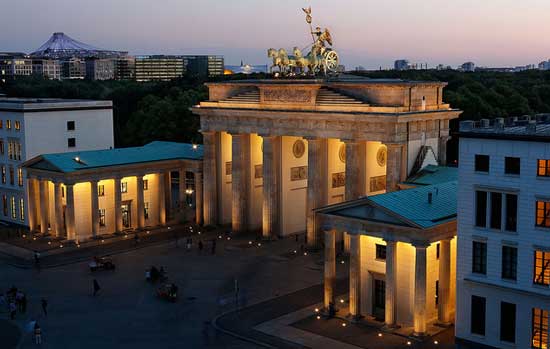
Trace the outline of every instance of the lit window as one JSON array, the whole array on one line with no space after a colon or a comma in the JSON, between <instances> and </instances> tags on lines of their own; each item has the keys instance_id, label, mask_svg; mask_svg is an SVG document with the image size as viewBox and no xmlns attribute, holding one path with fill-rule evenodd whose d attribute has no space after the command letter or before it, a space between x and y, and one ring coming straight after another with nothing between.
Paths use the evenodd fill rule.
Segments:
<instances>
[{"instance_id":1,"label":"lit window","mask_svg":"<svg viewBox=\"0 0 550 349\"><path fill-rule=\"evenodd\" d=\"M2 183L5 184L6 184L6 169L5 165L2 165L2 170L1 168L2 174Z\"/></svg>"},{"instance_id":2,"label":"lit window","mask_svg":"<svg viewBox=\"0 0 550 349\"><path fill-rule=\"evenodd\" d=\"M532 313L532 348L543 349L548 349L548 311L540 309L533 308Z\"/></svg>"},{"instance_id":3,"label":"lit window","mask_svg":"<svg viewBox=\"0 0 550 349\"><path fill-rule=\"evenodd\" d=\"M535 263L534 274L534 278L533 280L534 284L547 286L550 285L550 252L535 251L534 258L535 258L534 265Z\"/></svg>"},{"instance_id":4,"label":"lit window","mask_svg":"<svg viewBox=\"0 0 550 349\"><path fill-rule=\"evenodd\" d=\"M103 197L101 196L105 196L105 190L104 185L98 185L98 196Z\"/></svg>"},{"instance_id":5,"label":"lit window","mask_svg":"<svg viewBox=\"0 0 550 349\"><path fill-rule=\"evenodd\" d=\"M23 173L22 168L18 168L18 184L21 188L23 185Z\"/></svg>"},{"instance_id":6,"label":"lit window","mask_svg":"<svg viewBox=\"0 0 550 349\"><path fill-rule=\"evenodd\" d=\"M11 130L11 120L7 119L9 120L6 120L6 129Z\"/></svg>"},{"instance_id":7,"label":"lit window","mask_svg":"<svg viewBox=\"0 0 550 349\"><path fill-rule=\"evenodd\" d=\"M148 190L148 180L146 179L144 180L143 181L143 190Z\"/></svg>"},{"instance_id":8,"label":"lit window","mask_svg":"<svg viewBox=\"0 0 550 349\"><path fill-rule=\"evenodd\" d=\"M16 201L14 196L12 196L10 201L11 205L11 217L14 219L18 218L17 217L17 212Z\"/></svg>"},{"instance_id":9,"label":"lit window","mask_svg":"<svg viewBox=\"0 0 550 349\"><path fill-rule=\"evenodd\" d=\"M536 226L540 227L544 227L546 228L550 227L550 202L538 201L536 203Z\"/></svg>"},{"instance_id":10,"label":"lit window","mask_svg":"<svg viewBox=\"0 0 550 349\"><path fill-rule=\"evenodd\" d=\"M10 166L9 170L10 174L10 185L14 185L15 181L14 176L15 178L14 172L14 168Z\"/></svg>"},{"instance_id":11,"label":"lit window","mask_svg":"<svg viewBox=\"0 0 550 349\"><path fill-rule=\"evenodd\" d=\"M539 159L538 162L538 164L537 175L541 177L550 177L550 160Z\"/></svg>"},{"instance_id":12,"label":"lit window","mask_svg":"<svg viewBox=\"0 0 550 349\"><path fill-rule=\"evenodd\" d=\"M20 220L23 221L25 220L25 215L24 200L22 197L19 202L20 210Z\"/></svg>"},{"instance_id":13,"label":"lit window","mask_svg":"<svg viewBox=\"0 0 550 349\"><path fill-rule=\"evenodd\" d=\"M149 217L149 202L145 202L144 205L144 218L147 220Z\"/></svg>"},{"instance_id":14,"label":"lit window","mask_svg":"<svg viewBox=\"0 0 550 349\"><path fill-rule=\"evenodd\" d=\"M105 209L99 209L99 224L101 227L105 227L106 226Z\"/></svg>"},{"instance_id":15,"label":"lit window","mask_svg":"<svg viewBox=\"0 0 550 349\"><path fill-rule=\"evenodd\" d=\"M0 129L4 128L3 127L3 120L0 119Z\"/></svg>"},{"instance_id":16,"label":"lit window","mask_svg":"<svg viewBox=\"0 0 550 349\"><path fill-rule=\"evenodd\" d=\"M15 130L19 131L21 128L21 126L20 121L16 121L14 122Z\"/></svg>"},{"instance_id":17,"label":"lit window","mask_svg":"<svg viewBox=\"0 0 550 349\"><path fill-rule=\"evenodd\" d=\"M128 182L121 182L121 193L127 193L128 188L127 183Z\"/></svg>"}]
</instances>

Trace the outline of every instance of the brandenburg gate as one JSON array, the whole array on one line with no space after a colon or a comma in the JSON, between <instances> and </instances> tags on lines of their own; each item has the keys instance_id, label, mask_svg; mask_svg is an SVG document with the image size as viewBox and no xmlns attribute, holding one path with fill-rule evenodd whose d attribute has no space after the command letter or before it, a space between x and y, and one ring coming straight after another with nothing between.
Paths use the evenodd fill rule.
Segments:
<instances>
[{"instance_id":1,"label":"brandenburg gate","mask_svg":"<svg viewBox=\"0 0 550 349\"><path fill-rule=\"evenodd\" d=\"M411 172L424 149L431 149L439 164L445 164L446 144L449 138L449 121L458 117L460 112L442 101L443 89L447 83L359 78L283 79L250 80L208 83L209 99L192 108L200 118L204 144L204 221L206 225L231 224L233 233L237 234L246 231L261 231L265 239L307 231L308 246L316 247L320 239L320 228L315 221L314 209L330 204L357 199L362 196L394 191Z\"/></svg>"}]
</instances>

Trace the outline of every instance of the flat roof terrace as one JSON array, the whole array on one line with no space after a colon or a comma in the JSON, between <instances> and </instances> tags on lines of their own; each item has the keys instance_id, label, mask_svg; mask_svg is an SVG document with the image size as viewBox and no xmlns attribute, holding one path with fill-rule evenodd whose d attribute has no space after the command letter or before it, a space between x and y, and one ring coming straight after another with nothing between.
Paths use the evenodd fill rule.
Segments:
<instances>
[{"instance_id":1,"label":"flat roof terrace","mask_svg":"<svg viewBox=\"0 0 550 349\"><path fill-rule=\"evenodd\" d=\"M0 111L21 112L37 112L52 111L75 110L111 109L113 108L112 101L100 100L67 99L51 98L24 98L4 97L0 97Z\"/></svg>"}]
</instances>

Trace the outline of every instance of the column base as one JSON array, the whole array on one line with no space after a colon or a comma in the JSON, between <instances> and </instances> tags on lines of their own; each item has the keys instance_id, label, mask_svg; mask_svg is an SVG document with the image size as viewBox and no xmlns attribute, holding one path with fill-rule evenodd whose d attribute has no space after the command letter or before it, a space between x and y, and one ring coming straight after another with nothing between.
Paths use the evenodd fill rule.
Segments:
<instances>
[{"instance_id":1,"label":"column base","mask_svg":"<svg viewBox=\"0 0 550 349\"><path fill-rule=\"evenodd\" d=\"M451 322L442 322L438 321L433 325L444 328L448 328L453 326L453 323Z\"/></svg>"},{"instance_id":2,"label":"column base","mask_svg":"<svg viewBox=\"0 0 550 349\"><path fill-rule=\"evenodd\" d=\"M424 339L428 336L426 332L413 332L411 336L414 338L419 339Z\"/></svg>"},{"instance_id":3,"label":"column base","mask_svg":"<svg viewBox=\"0 0 550 349\"><path fill-rule=\"evenodd\" d=\"M393 324L383 324L385 325L381 328L386 331L391 332L400 328L401 328L401 326L395 323Z\"/></svg>"},{"instance_id":4,"label":"column base","mask_svg":"<svg viewBox=\"0 0 550 349\"><path fill-rule=\"evenodd\" d=\"M356 315L348 314L348 316L346 318L352 323L358 323L362 320L363 316L358 314Z\"/></svg>"}]
</instances>

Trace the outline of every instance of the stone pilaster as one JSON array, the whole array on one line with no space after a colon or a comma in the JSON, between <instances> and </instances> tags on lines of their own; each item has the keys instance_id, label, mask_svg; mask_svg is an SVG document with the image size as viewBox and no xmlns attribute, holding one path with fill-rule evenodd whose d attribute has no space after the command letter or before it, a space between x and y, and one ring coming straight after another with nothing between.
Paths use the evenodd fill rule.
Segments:
<instances>
[{"instance_id":1,"label":"stone pilaster","mask_svg":"<svg viewBox=\"0 0 550 349\"><path fill-rule=\"evenodd\" d=\"M242 233L248 230L248 205L249 195L250 173L250 134L232 134L232 230L234 234Z\"/></svg>"},{"instance_id":2,"label":"stone pilaster","mask_svg":"<svg viewBox=\"0 0 550 349\"><path fill-rule=\"evenodd\" d=\"M203 215L205 225L213 225L217 224L217 213L217 169L216 162L217 164L216 143L216 132L203 132L203 166L204 182L203 205L204 212Z\"/></svg>"},{"instance_id":3,"label":"stone pilaster","mask_svg":"<svg viewBox=\"0 0 550 349\"><path fill-rule=\"evenodd\" d=\"M54 182L54 197L55 213L54 211L55 217L55 231L56 237L66 237L66 233L63 220L63 207L62 188L62 184L59 182Z\"/></svg>"},{"instance_id":4,"label":"stone pilaster","mask_svg":"<svg viewBox=\"0 0 550 349\"><path fill-rule=\"evenodd\" d=\"M414 244L416 257L415 260L415 279L414 302L414 335L419 336L424 336L426 333L427 320L426 307L427 298L426 294L427 280L427 250L428 244Z\"/></svg>"},{"instance_id":5,"label":"stone pilaster","mask_svg":"<svg viewBox=\"0 0 550 349\"><path fill-rule=\"evenodd\" d=\"M78 235L76 231L75 222L75 217L74 194L74 186L71 182L71 184L65 184L66 196L66 208L65 213L67 236L67 240L74 240L78 241Z\"/></svg>"},{"instance_id":6,"label":"stone pilaster","mask_svg":"<svg viewBox=\"0 0 550 349\"><path fill-rule=\"evenodd\" d=\"M49 221L49 192L48 188L49 180L41 179L39 183L40 203L40 219L41 233L44 234L48 233Z\"/></svg>"},{"instance_id":7,"label":"stone pilaster","mask_svg":"<svg viewBox=\"0 0 550 349\"><path fill-rule=\"evenodd\" d=\"M171 179L171 171L166 171L164 174L164 186L165 194L164 192L165 207L165 211L166 219L170 219L171 217L172 203Z\"/></svg>"},{"instance_id":8,"label":"stone pilaster","mask_svg":"<svg viewBox=\"0 0 550 349\"><path fill-rule=\"evenodd\" d=\"M166 223L166 209L165 192L166 194L165 185L165 173L159 173L157 179L158 177L158 200L159 208L158 206L159 218L159 225L165 225Z\"/></svg>"},{"instance_id":9,"label":"stone pilaster","mask_svg":"<svg viewBox=\"0 0 550 349\"><path fill-rule=\"evenodd\" d=\"M440 138L439 136L438 149L438 161L440 166L446 166L447 164L447 144L451 137L449 136L441 136Z\"/></svg>"},{"instance_id":10,"label":"stone pilaster","mask_svg":"<svg viewBox=\"0 0 550 349\"><path fill-rule=\"evenodd\" d=\"M262 223L262 236L267 239L275 237L279 234L279 228L278 224L279 216L279 177L278 175L280 170L279 157L279 144L280 138L273 136L263 136L263 203L262 212L263 216Z\"/></svg>"},{"instance_id":11,"label":"stone pilaster","mask_svg":"<svg viewBox=\"0 0 550 349\"><path fill-rule=\"evenodd\" d=\"M389 327L396 327L396 314L397 304L396 305L397 294L397 241L386 240L386 268L385 283L386 287L385 296L385 324Z\"/></svg>"},{"instance_id":12,"label":"stone pilaster","mask_svg":"<svg viewBox=\"0 0 550 349\"><path fill-rule=\"evenodd\" d=\"M91 197L91 206L92 236L95 237L98 235L100 226L99 221L99 212L98 189L98 181L92 180L90 181Z\"/></svg>"},{"instance_id":13,"label":"stone pilaster","mask_svg":"<svg viewBox=\"0 0 550 349\"><path fill-rule=\"evenodd\" d=\"M394 191L398 189L397 184L405 180L407 176L407 167L406 163L407 159L406 150L406 144L386 144L387 148L387 159L386 182L386 191L390 192Z\"/></svg>"},{"instance_id":14,"label":"stone pilaster","mask_svg":"<svg viewBox=\"0 0 550 349\"><path fill-rule=\"evenodd\" d=\"M334 231L326 231L324 239L325 247L324 277L324 303L325 309L329 310L329 305L331 302L334 306L334 291L336 276L336 248L335 243L336 239Z\"/></svg>"},{"instance_id":15,"label":"stone pilaster","mask_svg":"<svg viewBox=\"0 0 550 349\"><path fill-rule=\"evenodd\" d=\"M316 223L316 218L313 210L326 204L326 187L327 183L326 172L327 140L322 138L308 138L308 161L307 200L306 205L307 219L306 223L307 229L307 244L309 248L317 248L320 243L320 230Z\"/></svg>"},{"instance_id":16,"label":"stone pilaster","mask_svg":"<svg viewBox=\"0 0 550 349\"><path fill-rule=\"evenodd\" d=\"M115 178L114 181L114 199L115 221L115 226L116 232L120 232L123 231L123 224L121 207L122 203L121 182L121 178Z\"/></svg>"},{"instance_id":17,"label":"stone pilaster","mask_svg":"<svg viewBox=\"0 0 550 349\"><path fill-rule=\"evenodd\" d=\"M179 172L179 182L178 187L179 199L178 197L180 211L181 211L185 210L186 206L187 198L186 189L186 173L185 169L180 169Z\"/></svg>"},{"instance_id":18,"label":"stone pilaster","mask_svg":"<svg viewBox=\"0 0 550 349\"><path fill-rule=\"evenodd\" d=\"M197 225L203 225L203 186L202 173L199 171L194 171L195 193L195 220Z\"/></svg>"},{"instance_id":19,"label":"stone pilaster","mask_svg":"<svg viewBox=\"0 0 550 349\"><path fill-rule=\"evenodd\" d=\"M348 201L357 199L360 197L365 195L366 191L366 171L365 167L366 155L366 141L348 140L344 140L346 152L346 163L345 172L346 176L345 189L345 200Z\"/></svg>"},{"instance_id":20,"label":"stone pilaster","mask_svg":"<svg viewBox=\"0 0 550 349\"><path fill-rule=\"evenodd\" d=\"M451 315L450 295L451 285L451 262L450 239L440 240L439 269L439 282L438 317L438 322L444 325L448 325L452 322Z\"/></svg>"},{"instance_id":21,"label":"stone pilaster","mask_svg":"<svg viewBox=\"0 0 550 349\"><path fill-rule=\"evenodd\" d=\"M360 317L360 309L361 279L361 258L360 239L360 235L352 234L350 237L350 259L349 282L349 309L351 318L356 318Z\"/></svg>"},{"instance_id":22,"label":"stone pilaster","mask_svg":"<svg viewBox=\"0 0 550 349\"><path fill-rule=\"evenodd\" d=\"M136 190L137 212L137 217L138 229L143 229L145 226L145 221L144 198L144 182L143 175L139 174L141 175L136 176Z\"/></svg>"}]
</instances>

